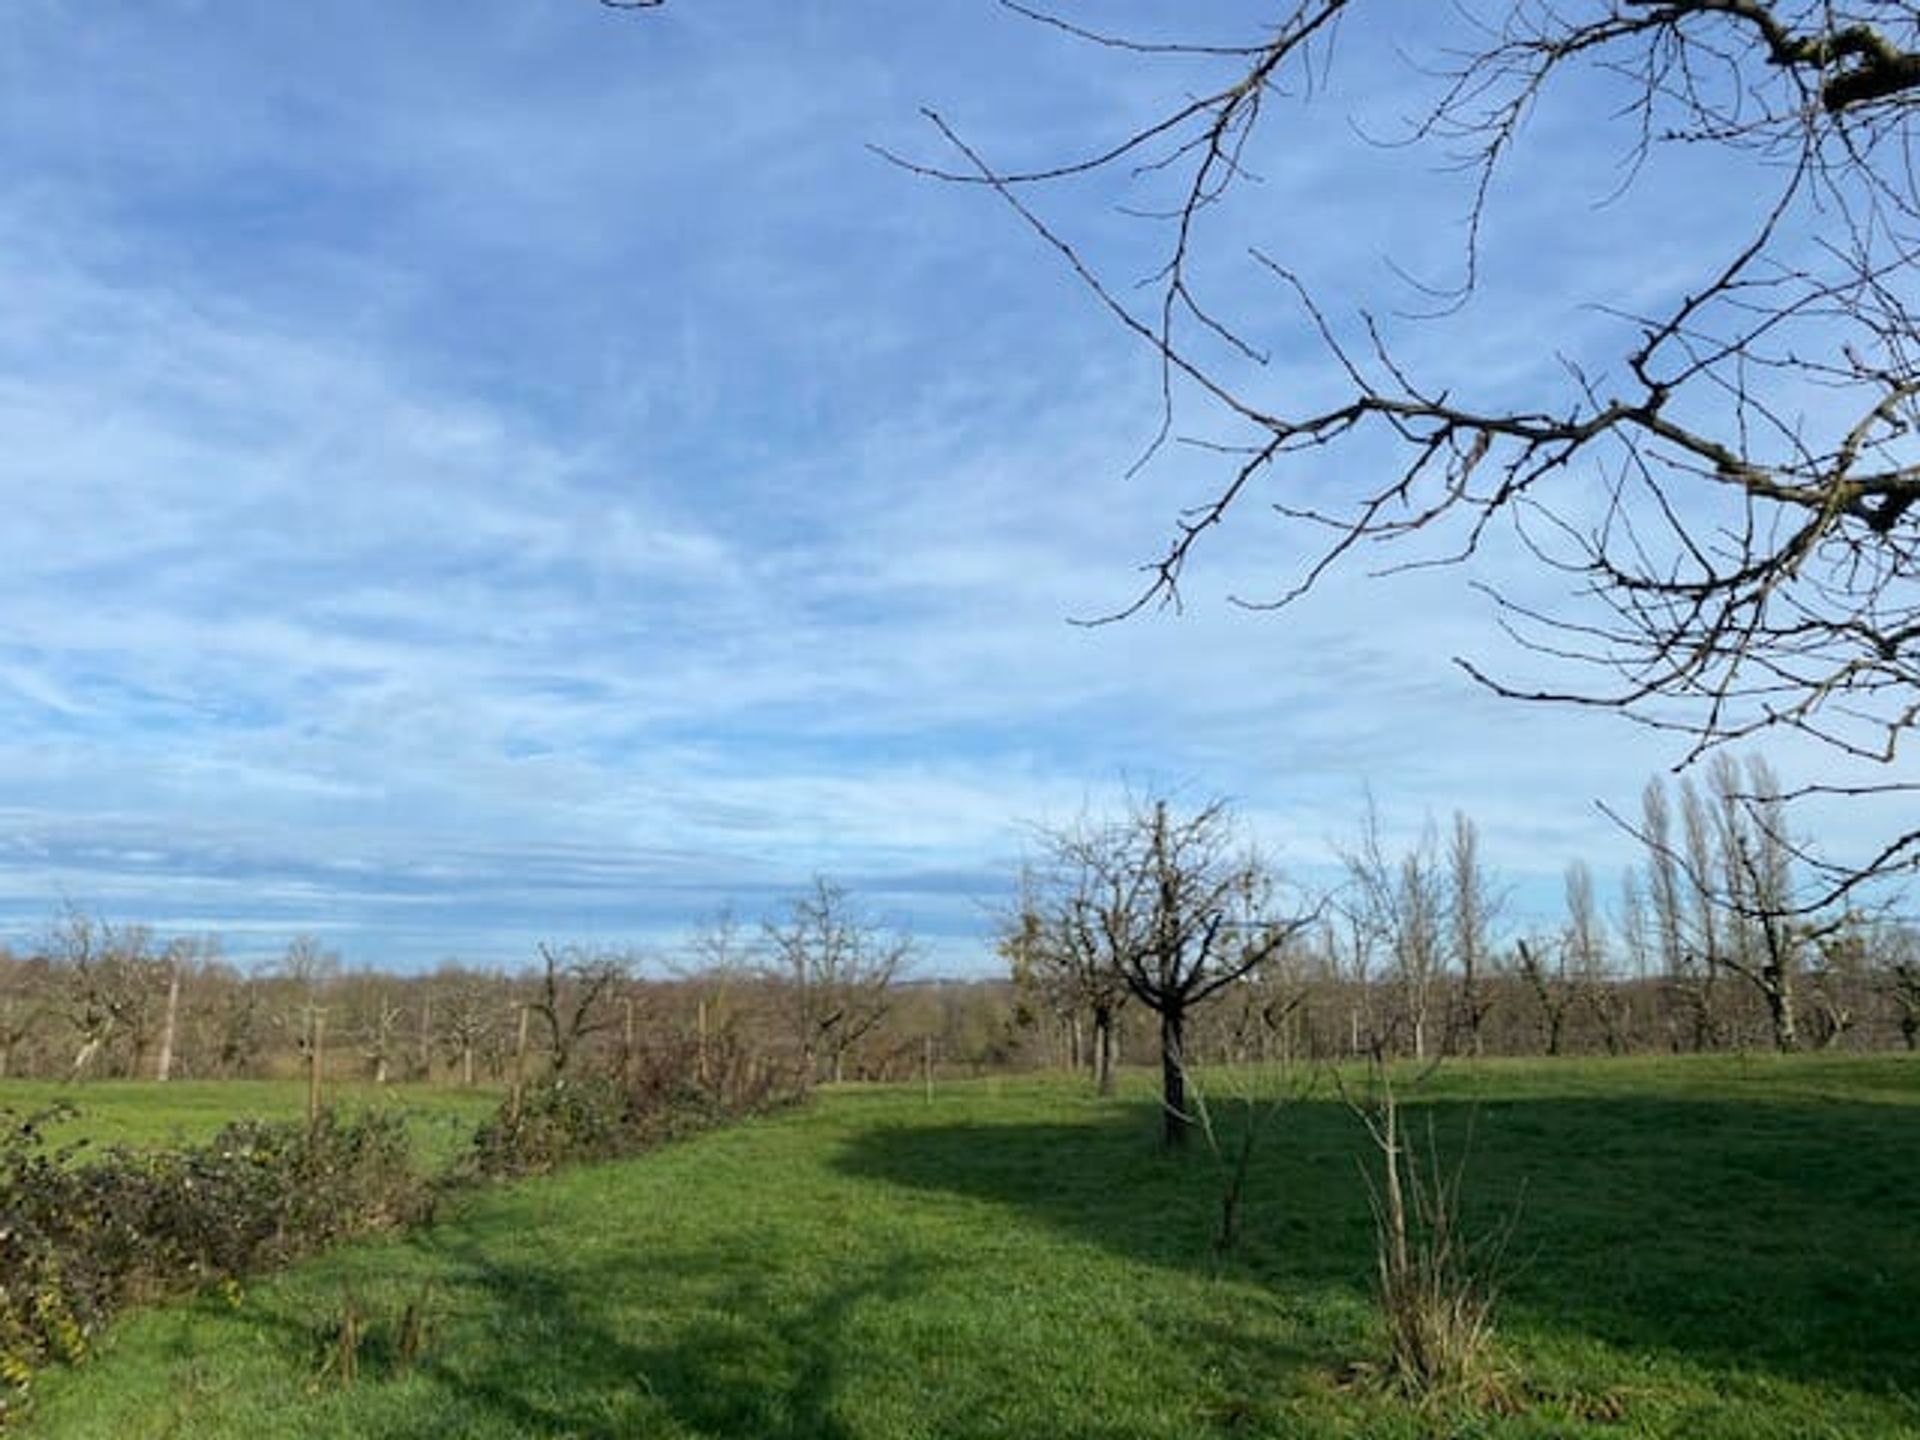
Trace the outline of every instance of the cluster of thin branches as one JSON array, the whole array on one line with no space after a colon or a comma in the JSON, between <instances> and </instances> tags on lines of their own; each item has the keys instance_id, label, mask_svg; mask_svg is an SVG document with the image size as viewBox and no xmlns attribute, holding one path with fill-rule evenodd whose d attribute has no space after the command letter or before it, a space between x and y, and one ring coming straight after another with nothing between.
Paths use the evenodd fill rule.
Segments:
<instances>
[{"instance_id":1,"label":"cluster of thin branches","mask_svg":"<svg viewBox=\"0 0 1920 1440\"><path fill-rule=\"evenodd\" d=\"M1920 489L1913 263L1920 244L1920 194L1908 151L1908 126L1920 89L1920 20L1911 4L1744 0L1508 0L1455 7L1454 38L1426 55L1405 53L1398 33L1353 31L1392 15L1356 0L1294 0L1264 9L1246 45L1178 44L1104 33L1016 0L1001 1L1020 16L1142 63L1217 67L1215 85L1181 95L1120 138L1046 168L1002 169L938 113L926 112L958 163L900 162L921 174L988 188L1057 253L1120 325L1149 346L1160 364L1162 415L1142 464L1178 436L1225 454L1228 468L1206 500L1182 512L1140 591L1105 620L1179 602L1182 577L1210 532L1260 500L1319 539L1304 568L1245 604L1284 608L1357 555L1422 540L1383 569L1466 561L1502 521L1538 566L1561 578L1561 603L1486 584L1503 626L1554 678L1544 685L1510 680L1468 657L1458 663L1501 695L1608 707L1687 738L1686 757L1784 727L1875 767L1861 788L1881 789L1920 710L1920 588L1915 587ZM1341 388L1330 402L1295 405L1261 366L1266 353L1237 320L1201 299L1205 229L1250 175L1256 153L1301 143L1298 104L1275 120L1275 98L1308 95L1327 108L1335 31L1378 63L1410 65L1437 98L1410 121L1405 143L1461 173L1465 256L1458 286L1425 290L1431 320L1457 314L1481 285L1482 234L1496 187L1535 110L1549 94L1597 98L1625 153L1628 179L1670 147L1700 147L1763 195L1758 206L1730 207L1712 245L1646 314L1596 306L1617 325L1618 347L1598 369L1542 348L1538 404L1474 398L1452 377L1428 377L1402 358L1372 309L1333 310L1277 249L1250 251ZM1109 172L1151 190L1164 236L1144 302L1040 211L1035 190ZM1847 867L1840 883L1920 861L1920 828ZM1334 501L1308 498L1302 482L1332 472Z\"/></svg>"}]
</instances>

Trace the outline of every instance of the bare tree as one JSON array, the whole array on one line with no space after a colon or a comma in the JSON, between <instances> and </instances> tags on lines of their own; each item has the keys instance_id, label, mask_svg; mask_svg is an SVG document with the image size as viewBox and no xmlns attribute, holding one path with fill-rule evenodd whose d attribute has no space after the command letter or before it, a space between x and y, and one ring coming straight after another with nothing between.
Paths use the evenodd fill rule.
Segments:
<instances>
[{"instance_id":1,"label":"bare tree","mask_svg":"<svg viewBox=\"0 0 1920 1440\"><path fill-rule=\"evenodd\" d=\"M526 1003L526 1012L539 1021L552 1077L565 1077L584 1042L593 1035L613 1028L620 1020L612 1003L616 989L630 969L625 957L597 953L571 946L558 949L543 943L537 948L542 963L533 998Z\"/></svg>"},{"instance_id":2,"label":"bare tree","mask_svg":"<svg viewBox=\"0 0 1920 1440\"><path fill-rule=\"evenodd\" d=\"M346 986L347 1024L365 1062L367 1076L377 1085L385 1085L391 1080L393 1064L399 1052L399 1027L406 1014L396 986L391 979L372 971L363 971L351 977Z\"/></svg>"},{"instance_id":3,"label":"bare tree","mask_svg":"<svg viewBox=\"0 0 1920 1440\"><path fill-rule=\"evenodd\" d=\"M1010 964L1017 986L1038 993L1067 1020L1077 1041L1082 1016L1091 1022L1091 1065L1099 1095L1114 1093L1116 1024L1131 991L1114 957L1138 941L1131 928L1139 921L1128 878L1094 865L1085 829L1040 835L1050 860L1043 870L1023 869L1020 899L1013 914L1003 918L998 948ZM1072 1059L1077 1065L1081 1057L1075 1044Z\"/></svg>"},{"instance_id":4,"label":"bare tree","mask_svg":"<svg viewBox=\"0 0 1920 1440\"><path fill-rule=\"evenodd\" d=\"M1492 948L1491 929L1500 904L1481 861L1477 826L1464 812L1455 812L1448 850L1447 894L1453 955L1460 972L1457 1027L1465 1032L1467 1050L1477 1056L1483 1053L1483 1030L1492 1002L1487 980Z\"/></svg>"},{"instance_id":5,"label":"bare tree","mask_svg":"<svg viewBox=\"0 0 1920 1440\"><path fill-rule=\"evenodd\" d=\"M1622 1053L1626 1043L1624 998L1615 982L1607 928L1599 910L1591 869L1583 859L1570 863L1565 876L1567 919L1564 944L1573 978L1575 994L1600 1027L1605 1046L1609 1054Z\"/></svg>"},{"instance_id":6,"label":"bare tree","mask_svg":"<svg viewBox=\"0 0 1920 1440\"><path fill-rule=\"evenodd\" d=\"M1717 987L1727 943L1723 913L1715 895L1714 878L1718 872L1717 839L1712 813L1696 787L1689 778L1679 783L1683 846L1681 865L1689 926L1683 968L1689 1000L1694 1012L1695 1048L1702 1050L1718 1045L1723 1037L1724 1026L1717 1001Z\"/></svg>"},{"instance_id":7,"label":"bare tree","mask_svg":"<svg viewBox=\"0 0 1920 1440\"><path fill-rule=\"evenodd\" d=\"M1717 963L1752 986L1765 1002L1775 1047L1785 1052L1799 1048L1798 988L1808 951L1829 937L1844 923L1840 917L1811 920L1793 884L1793 856L1779 786L1769 766L1759 756L1749 756L1744 769L1729 755L1721 753L1710 768L1719 851L1721 889L1715 898L1727 914L1728 941L1719 952Z\"/></svg>"},{"instance_id":8,"label":"bare tree","mask_svg":"<svg viewBox=\"0 0 1920 1440\"><path fill-rule=\"evenodd\" d=\"M1258 969L1319 920L1317 915L1299 917L1279 912L1275 877L1259 855L1243 842L1235 817L1224 801L1212 800L1189 814L1176 815L1163 798L1136 804L1124 818L1104 825L1085 824L1050 837L1055 853L1083 877L1088 900L1083 935L1102 950L1102 965L1119 973L1134 996L1159 1019L1164 1139L1170 1147L1185 1143L1193 1120L1187 1102L1187 1023L1194 1008Z\"/></svg>"},{"instance_id":9,"label":"bare tree","mask_svg":"<svg viewBox=\"0 0 1920 1440\"><path fill-rule=\"evenodd\" d=\"M46 997L41 987L35 984L26 966L9 953L0 949L0 1081L12 1074L14 1053L35 1030L47 1011Z\"/></svg>"},{"instance_id":10,"label":"bare tree","mask_svg":"<svg viewBox=\"0 0 1920 1440\"><path fill-rule=\"evenodd\" d=\"M1514 683L1461 659L1479 682L1514 698L1604 706L1685 737L1687 757L1770 730L1796 729L1861 767L1832 791L1920 787L1888 770L1919 715L1920 593L1912 582L1920 556L1920 352L1911 262L1920 252L1920 171L1909 162L1920 75L1913 5L1905 0L1595 0L1472 0L1411 26L1404 11L1343 0L1277 0L1251 8L1241 42L1102 34L1022 0L1001 0L1006 9L1166 76L1165 99L1132 124L1046 166L1009 170L929 110L951 160L907 168L992 192L1047 245L1160 367L1164 407L1143 464L1176 435L1223 457L1217 488L1179 516L1143 590L1117 614L1178 602L1182 577L1210 534L1243 512L1270 509L1314 545L1303 567L1243 603L1284 608L1353 556L1399 553L1403 565L1467 562L1503 521L1566 599L1538 599L1532 583L1488 590L1505 628L1554 679ZM1729 186L1687 267L1643 276L1633 310L1596 293L1597 330L1577 351L1543 325L1537 353L1485 375L1468 340L1510 169L1534 142L1527 118L1550 104L1576 107L1625 162L1589 199L1557 206L1567 228L1617 224L1622 248L1673 221L1661 184L1707 155ZM1454 279L1417 280L1397 265L1382 292L1333 304L1309 279L1304 241L1352 224L1323 190L1280 196L1242 183L1286 174L1288 154L1370 141L1348 82L1389 66L1406 125L1375 141L1374 161L1456 173L1463 245ZM1146 286L1137 250L1109 227L1080 237L1043 215L1042 194L1083 185L1155 228ZM1826 874L1826 900L1862 878L1920 862L1920 827L1876 839ZM1323 359L1315 385L1264 364L1273 351L1297 360L1303 345ZM1285 222L1249 246L1242 237L1254 197Z\"/></svg>"},{"instance_id":11,"label":"bare tree","mask_svg":"<svg viewBox=\"0 0 1920 1440\"><path fill-rule=\"evenodd\" d=\"M752 1014L761 961L753 934L743 925L730 904L723 905L690 933L687 943L688 962L677 970L693 988L695 1060L698 1077L704 1084L714 1077L719 1059L745 1055L740 1033Z\"/></svg>"},{"instance_id":12,"label":"bare tree","mask_svg":"<svg viewBox=\"0 0 1920 1440\"><path fill-rule=\"evenodd\" d=\"M461 1085L470 1088L476 1083L476 1063L480 1050L497 1031L502 1015L503 983L462 973L453 976L443 990L437 1012L438 1033L443 1050L458 1069Z\"/></svg>"},{"instance_id":13,"label":"bare tree","mask_svg":"<svg viewBox=\"0 0 1920 1440\"><path fill-rule=\"evenodd\" d=\"M273 1017L275 1025L287 1036L308 1073L310 1085L310 1106L317 1103L317 1088L324 1065L325 1032L327 1015L326 993L340 976L341 962L338 953L325 948L317 936L303 932L292 937L272 973L285 1002Z\"/></svg>"},{"instance_id":14,"label":"bare tree","mask_svg":"<svg viewBox=\"0 0 1920 1440\"><path fill-rule=\"evenodd\" d=\"M1522 939L1516 943L1513 959L1514 971L1534 997L1540 1017L1543 1047L1547 1055L1556 1056L1562 1053L1567 1024L1577 992L1567 973L1565 937L1559 943Z\"/></svg>"},{"instance_id":15,"label":"bare tree","mask_svg":"<svg viewBox=\"0 0 1920 1440\"><path fill-rule=\"evenodd\" d=\"M1909 926L1891 927L1883 933L1879 947L1881 968L1880 984L1893 1006L1898 1029L1907 1051L1920 1050L1920 934Z\"/></svg>"},{"instance_id":16,"label":"bare tree","mask_svg":"<svg viewBox=\"0 0 1920 1440\"><path fill-rule=\"evenodd\" d=\"M880 1023L891 1002L891 988L915 953L910 935L886 933L860 915L846 888L817 875L808 893L790 900L783 921L769 921L762 927L772 962L770 976L783 984L790 1023L809 1078L844 1079L846 1059L854 1046Z\"/></svg>"},{"instance_id":17,"label":"bare tree","mask_svg":"<svg viewBox=\"0 0 1920 1440\"><path fill-rule=\"evenodd\" d=\"M140 1075L157 1037L172 960L155 952L152 934L145 926L111 924L70 909L53 925L46 951L61 977L62 1011L78 1042L70 1072L78 1078L110 1063L127 1075Z\"/></svg>"},{"instance_id":18,"label":"bare tree","mask_svg":"<svg viewBox=\"0 0 1920 1440\"><path fill-rule=\"evenodd\" d=\"M1446 965L1446 882L1437 853L1437 840L1429 824L1417 844L1393 861L1384 852L1376 809L1369 797L1361 839L1343 858L1348 877L1349 909L1355 923L1372 934L1389 957L1400 1001L1400 1017L1406 1032L1408 1049L1417 1058L1426 1059L1433 999Z\"/></svg>"},{"instance_id":19,"label":"bare tree","mask_svg":"<svg viewBox=\"0 0 1920 1440\"><path fill-rule=\"evenodd\" d=\"M271 1024L261 983L251 978L236 978L223 989L212 1019L213 1064L217 1073L228 1078L255 1075L267 1050Z\"/></svg>"}]
</instances>

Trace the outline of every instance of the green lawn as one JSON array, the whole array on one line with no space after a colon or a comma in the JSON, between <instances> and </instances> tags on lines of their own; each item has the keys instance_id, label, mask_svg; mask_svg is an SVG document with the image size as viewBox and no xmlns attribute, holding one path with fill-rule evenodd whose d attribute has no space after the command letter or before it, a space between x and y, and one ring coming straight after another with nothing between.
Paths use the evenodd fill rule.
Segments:
<instances>
[{"instance_id":1,"label":"green lawn","mask_svg":"<svg viewBox=\"0 0 1920 1440\"><path fill-rule=\"evenodd\" d=\"M150 1147L205 1141L227 1123L239 1118L290 1119L304 1116L308 1093L302 1081L107 1081L72 1083L0 1080L0 1107L27 1115L64 1102L78 1113L46 1128L54 1144L84 1140L89 1147L115 1145ZM475 1126L500 1103L498 1091L452 1089L440 1086L359 1084L328 1086L326 1100L349 1107L393 1107L404 1111L424 1162L436 1166L467 1146Z\"/></svg>"},{"instance_id":2,"label":"green lawn","mask_svg":"<svg viewBox=\"0 0 1920 1440\"><path fill-rule=\"evenodd\" d=\"M1062 1081L987 1082L945 1088L929 1107L914 1090L841 1090L807 1110L704 1136L646 1158L471 1195L427 1231L345 1249L230 1299L214 1296L129 1318L88 1365L44 1378L32 1435L67 1437L455 1436L1088 1437L1157 1436L1920 1436L1920 1063L1815 1059L1463 1065L1440 1074L1421 1103L1447 1146L1473 1128L1470 1190L1483 1223L1514 1214L1500 1320L1508 1407L1423 1414L1373 1391L1352 1368L1377 1352L1368 1296L1369 1226L1354 1118L1325 1093L1280 1112L1260 1148L1242 1247L1221 1262L1209 1250L1219 1184L1209 1155L1163 1156L1144 1076L1119 1100L1098 1103ZM347 1303L367 1318L356 1382L342 1384L333 1334ZM401 1310L423 1295L428 1320L417 1360L396 1357Z\"/></svg>"}]
</instances>

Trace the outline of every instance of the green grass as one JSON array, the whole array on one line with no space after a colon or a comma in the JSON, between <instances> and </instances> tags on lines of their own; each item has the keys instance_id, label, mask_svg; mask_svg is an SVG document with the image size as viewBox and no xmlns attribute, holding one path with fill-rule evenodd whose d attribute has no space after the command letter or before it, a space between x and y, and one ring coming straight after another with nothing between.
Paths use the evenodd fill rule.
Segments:
<instances>
[{"instance_id":1,"label":"green grass","mask_svg":"<svg viewBox=\"0 0 1920 1440\"><path fill-rule=\"evenodd\" d=\"M649 1157L472 1195L427 1231L348 1248L226 1300L213 1296L129 1318L87 1366L45 1377L31 1434L56 1437L463 1436L1078 1437L1381 1436L1920 1437L1920 1225L1920 1065L1906 1060L1496 1063L1442 1071L1417 1106L1450 1149L1472 1128L1469 1189L1482 1224L1513 1215L1499 1321L1510 1408L1421 1412L1372 1390L1352 1369L1378 1352L1369 1302L1370 1233L1355 1120L1325 1093L1281 1111L1259 1149L1242 1247L1221 1262L1209 1250L1219 1186L1209 1155L1163 1156L1143 1076L1118 1101L1096 1102L1063 1082L1013 1081L946 1087L928 1107L913 1090L833 1092L811 1109L705 1136ZM340 1384L329 1340L347 1295L368 1318L357 1383ZM430 1323L416 1363L394 1356L400 1310L424 1294Z\"/></svg>"},{"instance_id":2,"label":"green grass","mask_svg":"<svg viewBox=\"0 0 1920 1440\"><path fill-rule=\"evenodd\" d=\"M74 1084L19 1080L0 1081L0 1107L22 1115L42 1111L59 1102L72 1106L77 1114L46 1127L48 1137L55 1145L84 1140L88 1148L111 1146L157 1147L206 1141L227 1123L240 1118L293 1119L305 1115L307 1091L303 1081L175 1081L162 1085L145 1081L103 1081ZM405 1113L423 1163L438 1167L467 1146L475 1126L499 1104L499 1092L418 1085L329 1085L324 1098L347 1107L397 1107Z\"/></svg>"}]
</instances>

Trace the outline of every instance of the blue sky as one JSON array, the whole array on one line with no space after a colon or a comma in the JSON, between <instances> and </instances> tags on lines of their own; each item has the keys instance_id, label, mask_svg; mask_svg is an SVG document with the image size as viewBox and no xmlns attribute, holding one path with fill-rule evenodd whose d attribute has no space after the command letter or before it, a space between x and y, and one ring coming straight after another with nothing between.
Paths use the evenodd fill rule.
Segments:
<instances>
[{"instance_id":1,"label":"blue sky","mask_svg":"<svg viewBox=\"0 0 1920 1440\"><path fill-rule=\"evenodd\" d=\"M216 931L243 958L312 931L356 964L521 963L540 938L669 947L724 902L752 919L823 871L925 941L927 969L985 972L986 909L1005 897L1026 831L1147 786L1232 795L1282 864L1311 879L1356 828L1369 785L1394 837L1463 806L1523 904L1547 904L1575 855L1609 873L1632 854L1593 801L1627 805L1676 747L1605 717L1513 707L1474 690L1451 656L1512 660L1458 571L1371 582L1356 571L1277 619L1232 609L1227 593L1270 589L1298 542L1253 512L1202 556L1185 611L1092 631L1067 622L1124 601L1176 510L1218 476L1217 462L1186 452L1125 478L1154 421L1155 370L989 196L908 177L867 147L942 158L924 104L1009 165L1055 158L1122 130L1170 83L973 1L756 4L695 0L624 16L582 0L115 7L26 0L0 21L0 478L0 931L27 944L64 902L170 931ZM1545 326L1572 352L1606 337L1586 302L1656 292L1739 184L1678 172L1645 181L1666 223L1628 251L1564 217L1608 187L1615 159L1566 115L1543 112L1502 204L1488 287L1463 329L1407 335L1492 390L1537 381ZM1391 262L1444 276L1460 236L1448 177L1337 136L1400 114L1405 75L1340 53L1330 138L1281 148L1221 245L1283 233L1310 276L1339 296L1393 285ZM1051 218L1144 269L1147 238L1098 185L1045 197ZM1269 384L1312 387L1318 360L1275 314ZM1218 298L1259 323L1276 310L1272 290L1229 264ZM1537 584L1500 542L1479 563L1483 578ZM1789 780L1820 778L1820 756L1782 756Z\"/></svg>"}]
</instances>

